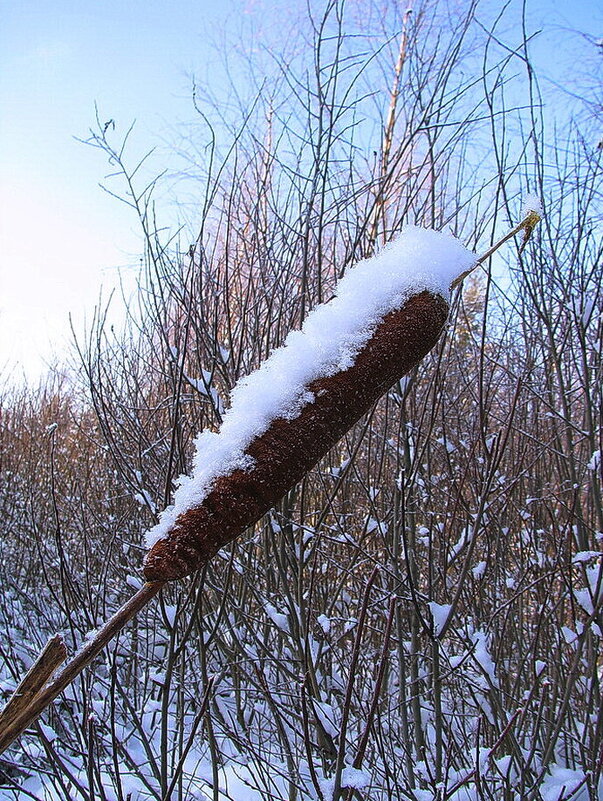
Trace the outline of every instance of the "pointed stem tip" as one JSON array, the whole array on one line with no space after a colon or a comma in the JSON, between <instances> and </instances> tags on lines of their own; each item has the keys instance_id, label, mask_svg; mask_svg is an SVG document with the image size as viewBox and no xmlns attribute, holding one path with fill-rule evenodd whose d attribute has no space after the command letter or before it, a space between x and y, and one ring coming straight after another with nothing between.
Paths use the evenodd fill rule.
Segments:
<instances>
[{"instance_id":1,"label":"pointed stem tip","mask_svg":"<svg viewBox=\"0 0 603 801\"><path fill-rule=\"evenodd\" d=\"M521 231L524 230L524 237L519 252L521 253L529 240L534 229L542 218L540 213L536 210L528 210L525 216L519 224L514 227L476 260L475 265L454 279L450 286L450 290L454 289L463 282L466 277L493 255L502 245Z\"/></svg>"}]
</instances>

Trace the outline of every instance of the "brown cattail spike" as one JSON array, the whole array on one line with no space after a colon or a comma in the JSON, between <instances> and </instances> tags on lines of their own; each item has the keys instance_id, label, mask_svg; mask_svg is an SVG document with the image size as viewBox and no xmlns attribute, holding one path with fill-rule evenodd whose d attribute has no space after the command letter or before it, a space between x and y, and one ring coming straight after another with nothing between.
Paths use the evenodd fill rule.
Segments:
<instances>
[{"instance_id":1,"label":"brown cattail spike","mask_svg":"<svg viewBox=\"0 0 603 801\"><path fill-rule=\"evenodd\" d=\"M144 571L147 581L163 581L181 578L200 568L223 546L237 537L271 508L371 407L392 384L412 369L436 344L448 315L448 303L439 295L424 291L409 298L400 309L386 315L349 369L314 381L308 387L316 399L304 406L299 416L292 419L275 419L265 433L253 440L246 451L256 462L251 470L236 470L217 479L202 504L181 514L167 537L158 541L147 555Z\"/></svg>"}]
</instances>

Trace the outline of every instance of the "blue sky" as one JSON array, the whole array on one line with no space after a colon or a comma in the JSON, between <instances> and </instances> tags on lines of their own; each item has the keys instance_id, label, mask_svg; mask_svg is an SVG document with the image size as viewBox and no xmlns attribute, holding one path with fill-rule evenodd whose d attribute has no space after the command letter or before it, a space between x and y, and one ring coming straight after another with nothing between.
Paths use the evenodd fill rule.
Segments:
<instances>
[{"instance_id":1,"label":"blue sky","mask_svg":"<svg viewBox=\"0 0 603 801\"><path fill-rule=\"evenodd\" d=\"M134 147L142 154L152 147L160 146L155 160L163 166L169 155L161 146L177 120L190 115L190 74L205 70L213 55L207 43L234 14L245 13L245 2L204 0L103 2L56 0L1 1L0 6L0 331L0 365L20 363L30 375L39 371L55 350L61 352L69 335L68 314L73 312L76 328L81 326L85 312L89 318L101 286L114 286L119 268L137 264L141 248L139 233L128 210L97 188L108 169L105 157L75 140L86 135L95 122L95 102L103 119L115 118L122 131L135 119Z\"/></svg>"},{"instance_id":2,"label":"blue sky","mask_svg":"<svg viewBox=\"0 0 603 801\"><path fill-rule=\"evenodd\" d=\"M62 353L70 336L68 319L71 312L76 330L82 330L85 317L90 317L103 285L105 293L117 283L119 273L133 283L142 247L132 214L98 188L108 169L104 155L77 142L94 125L95 103L103 120L115 119L122 131L136 119L134 147L141 155L152 147L158 147L151 168L172 167L174 155L169 146L179 122L191 118L190 77L193 73L210 81L221 73L218 63L219 40L225 32L232 39L243 20L258 26L281 23L283 10L291 5L259 0L131 0L127 2L80 0L0 0L0 295L0 376L12 367L14 376L23 370L32 378L39 374L55 352ZM538 50L560 81L566 72L576 75L571 53L557 48L564 27L579 27L594 34L603 17L601 0L531 0L533 18L547 27Z\"/></svg>"}]
</instances>

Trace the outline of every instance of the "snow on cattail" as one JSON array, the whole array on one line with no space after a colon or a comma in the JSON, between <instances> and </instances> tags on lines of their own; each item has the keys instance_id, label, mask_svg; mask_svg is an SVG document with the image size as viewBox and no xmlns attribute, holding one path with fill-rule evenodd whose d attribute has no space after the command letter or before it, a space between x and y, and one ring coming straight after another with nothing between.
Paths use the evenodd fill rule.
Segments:
<instances>
[{"instance_id":1,"label":"snow on cattail","mask_svg":"<svg viewBox=\"0 0 603 801\"><path fill-rule=\"evenodd\" d=\"M358 263L339 281L334 298L312 310L301 330L291 332L282 347L275 350L259 369L237 383L219 433L204 432L198 437L192 475L181 478L172 506L164 511L158 524L147 535L148 552L144 570L147 581L178 580L203 566L217 551L262 517L346 433L397 380L412 369L436 344L447 318L449 289L455 278L473 268L477 258L451 235L409 226L376 256Z\"/></svg>"}]
</instances>

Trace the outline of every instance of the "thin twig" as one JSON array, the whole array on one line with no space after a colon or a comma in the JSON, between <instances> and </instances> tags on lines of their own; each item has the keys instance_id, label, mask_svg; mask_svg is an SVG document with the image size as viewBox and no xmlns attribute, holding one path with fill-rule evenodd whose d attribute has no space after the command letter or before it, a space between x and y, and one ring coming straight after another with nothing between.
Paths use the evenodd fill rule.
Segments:
<instances>
[{"instance_id":1,"label":"thin twig","mask_svg":"<svg viewBox=\"0 0 603 801\"><path fill-rule=\"evenodd\" d=\"M490 760L498 748L512 729L519 716L524 713L522 708L515 711L508 721L505 727L487 754L487 759ZM466 785L476 774L476 768L473 768L449 790L445 793L445 799L449 799L455 794L457 790ZM479 762L477 766L479 769Z\"/></svg>"},{"instance_id":2,"label":"thin twig","mask_svg":"<svg viewBox=\"0 0 603 801\"><path fill-rule=\"evenodd\" d=\"M85 644L65 665L53 681L35 695L29 704L0 729L0 755L32 723L36 720L44 710L82 671L120 630L160 591L165 582L146 582ZM10 698L7 707L16 702Z\"/></svg>"},{"instance_id":3,"label":"thin twig","mask_svg":"<svg viewBox=\"0 0 603 801\"><path fill-rule=\"evenodd\" d=\"M495 252L506 242L523 230L524 232L524 238L519 252L522 252L535 227L541 219L540 214L534 210L530 210L521 222L513 228L492 246L483 254L477 258L475 264L452 281L450 287L451 291L455 288L480 265L484 263Z\"/></svg>"}]
</instances>

